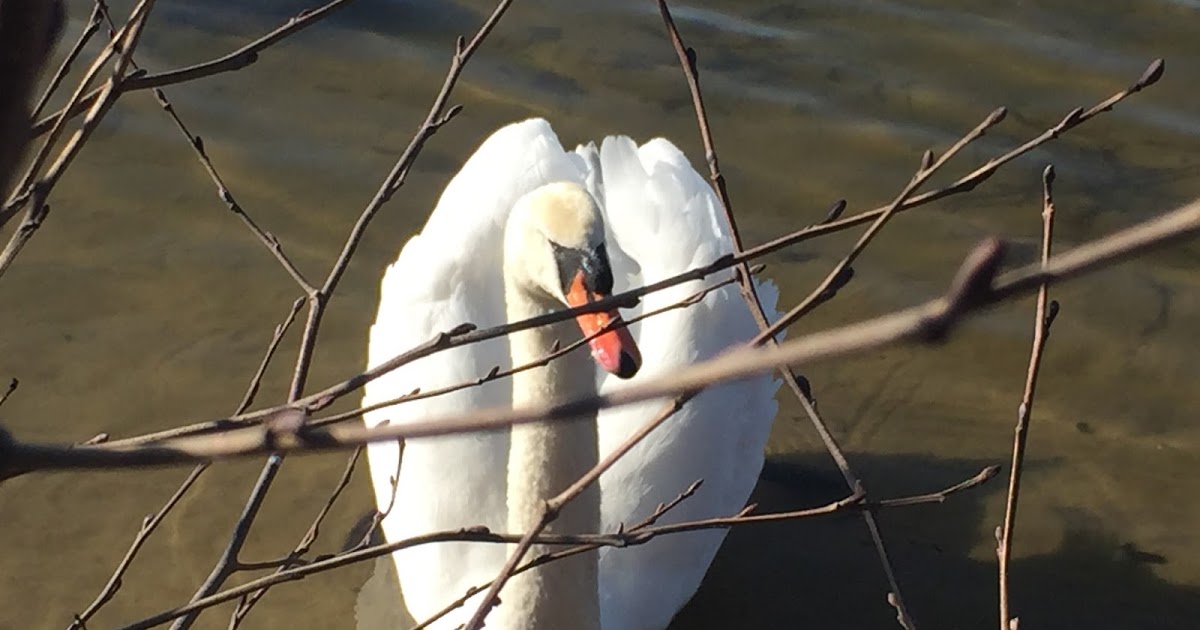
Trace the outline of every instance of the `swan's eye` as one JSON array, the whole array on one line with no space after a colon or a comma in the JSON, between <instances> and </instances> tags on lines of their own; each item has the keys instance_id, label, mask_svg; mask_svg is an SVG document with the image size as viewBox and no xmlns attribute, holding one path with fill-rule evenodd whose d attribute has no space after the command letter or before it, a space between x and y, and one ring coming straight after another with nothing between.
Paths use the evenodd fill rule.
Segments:
<instances>
[{"instance_id":1,"label":"swan's eye","mask_svg":"<svg viewBox=\"0 0 1200 630\"><path fill-rule=\"evenodd\" d=\"M613 276L604 245L600 244L589 250L566 247L549 240L552 247L562 289L565 295L568 292L577 275L582 273L584 287L594 294L611 295L613 285Z\"/></svg>"}]
</instances>

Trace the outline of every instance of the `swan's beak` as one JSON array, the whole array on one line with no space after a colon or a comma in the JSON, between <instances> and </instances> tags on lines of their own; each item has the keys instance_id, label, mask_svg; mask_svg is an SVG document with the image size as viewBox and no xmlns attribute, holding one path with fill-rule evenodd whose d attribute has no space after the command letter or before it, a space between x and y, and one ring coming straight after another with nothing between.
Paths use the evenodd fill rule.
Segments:
<instances>
[{"instance_id":1,"label":"swan's beak","mask_svg":"<svg viewBox=\"0 0 1200 630\"><path fill-rule=\"evenodd\" d=\"M605 370L623 379L633 378L641 366L641 355L631 334L626 327L615 328L597 335L602 329L619 324L621 319L619 312L615 309L607 312L596 312L579 315L576 319L585 337L590 339L589 343L593 357ZM582 306L602 299L608 296L590 291L585 287L584 274L581 270L575 277L566 296L568 304L573 307Z\"/></svg>"}]
</instances>

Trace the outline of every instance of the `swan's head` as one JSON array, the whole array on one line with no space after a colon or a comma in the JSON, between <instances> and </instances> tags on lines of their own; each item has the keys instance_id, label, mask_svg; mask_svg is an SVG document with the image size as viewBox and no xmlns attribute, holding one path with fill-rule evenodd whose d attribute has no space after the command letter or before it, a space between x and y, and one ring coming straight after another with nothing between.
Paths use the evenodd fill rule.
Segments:
<instances>
[{"instance_id":1,"label":"swan's head","mask_svg":"<svg viewBox=\"0 0 1200 630\"><path fill-rule=\"evenodd\" d=\"M525 297L552 306L579 306L608 297L613 291L613 275L606 251L603 215L596 202L586 189L575 183L561 182L546 185L526 194L517 201L509 218L505 235L505 274L510 285L521 290ZM623 327L599 333L620 320L620 314L614 310L583 314L576 318L584 336L588 338L593 357L603 368L621 378L632 378L640 367L641 355L628 329Z\"/></svg>"}]
</instances>

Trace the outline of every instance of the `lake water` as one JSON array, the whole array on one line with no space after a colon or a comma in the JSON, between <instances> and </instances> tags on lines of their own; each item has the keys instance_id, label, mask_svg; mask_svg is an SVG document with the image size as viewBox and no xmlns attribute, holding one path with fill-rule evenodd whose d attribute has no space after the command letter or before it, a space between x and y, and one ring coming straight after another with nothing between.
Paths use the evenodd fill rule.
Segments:
<instances>
[{"instance_id":1,"label":"lake water","mask_svg":"<svg viewBox=\"0 0 1200 630\"><path fill-rule=\"evenodd\" d=\"M748 244L818 221L834 199L847 198L850 213L886 204L907 181L925 147L941 150L1000 104L1011 112L1002 126L965 152L941 182L1036 134L1076 106L1089 106L1133 81L1155 56L1167 58L1167 74L1157 86L1008 167L976 191L903 214L859 261L852 285L792 330L792 336L916 303L940 293L961 257L986 234L1013 237L1016 263L1034 260L1040 235L1040 170L1051 161L1058 171L1057 249L1090 239L1200 195L1200 7L1186 0L1017 2L704 0L676 6L677 22L698 56L719 153ZM275 327L299 292L274 260L223 205L190 150L147 92L123 97L51 198L54 212L0 282L0 379L19 378L22 385L0 411L5 427L26 440L84 440L102 431L128 436L231 412ZM1194 628L1200 620L1200 389L1200 245L1193 241L1052 290L1064 306L1051 337L1035 408L1012 572L1014 609L1025 627ZM485 2L360 2L266 53L250 68L166 89L248 213L276 234L310 279L323 277L354 221L422 118L444 74L455 35L472 33L489 7ZM486 133L507 122L535 115L549 118L566 144L622 132L643 141L664 134L703 164L688 95L652 1L518 1L472 62L454 97L466 110L429 143L403 189L376 219L330 306L309 383L313 390L360 370L382 269L426 216L442 186ZM975 319L944 348L901 347L807 369L824 414L874 497L930 491L1007 460L1028 355L1032 299ZM0 629L64 628L104 584L142 521L172 493L187 469L30 475L0 485ZM849 516L736 529L675 628L895 628L882 574L860 518ZM942 504L883 512L880 519L909 608L922 630L996 625L994 530L1002 518L1003 480ZM215 563L262 462L248 460L215 465L161 526L91 629L119 626L187 600ZM235 49L309 4L274 0L250 11L225 3L160 2L136 59L152 72L197 62ZM822 503L840 492L838 475L797 405L784 392L769 451L772 474L755 493L764 510ZM243 560L275 559L298 542L344 467L344 454L288 459L250 538ZM359 591L376 566L368 563L279 586L267 595L244 627L354 628ZM854 230L767 259L786 306L799 301L857 237ZM326 523L315 551L333 552L370 502L363 469ZM298 336L292 330L259 396L260 405L284 400ZM91 3L75 0L62 49L81 31ZM231 606L206 612L197 627L225 628Z\"/></svg>"}]
</instances>

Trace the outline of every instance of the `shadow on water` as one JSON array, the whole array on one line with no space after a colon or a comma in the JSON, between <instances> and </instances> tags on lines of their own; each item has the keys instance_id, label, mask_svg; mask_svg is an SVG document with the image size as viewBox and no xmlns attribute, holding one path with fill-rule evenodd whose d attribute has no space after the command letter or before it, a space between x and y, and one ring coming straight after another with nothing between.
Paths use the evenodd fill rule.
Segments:
<instances>
[{"instance_id":1,"label":"shadow on water","mask_svg":"<svg viewBox=\"0 0 1200 630\"><path fill-rule=\"evenodd\" d=\"M854 513L834 517L739 528L730 533L698 594L671 625L674 630L731 627L769 627L785 619L797 627L883 628L895 626L894 613L884 600L888 588L866 529ZM1011 590L1015 614L1032 627L1191 628L1200 617L1200 590L1173 585L1155 576L1153 565L1180 560L1162 557L1122 541L1121 532L1106 530L1103 517L1094 514L1090 523L1074 524L1052 552L1023 556L1018 527ZM956 495L943 504L887 510L878 516L908 608L921 628L984 628L994 626L997 615L996 563L993 557L981 558L971 551L994 525L984 521L984 504L1002 495L1004 480L998 477L982 488ZM823 455L774 458L752 497L763 511L779 511L820 504L844 493L839 479L812 484L813 470L827 468ZM992 462L936 459L926 457L855 455L852 461L866 479L888 475L917 476L908 492L922 492L966 478Z\"/></svg>"},{"instance_id":2,"label":"shadow on water","mask_svg":"<svg viewBox=\"0 0 1200 630\"><path fill-rule=\"evenodd\" d=\"M731 531L695 597L676 617L671 630L777 627L786 620L788 628L887 628L895 625L894 612L885 599L888 587L866 528L856 512L825 517L745 526ZM1019 528L1011 574L1011 593L1015 614L1032 627L1065 627L1191 629L1200 617L1200 590L1171 584L1156 576L1153 567L1182 559L1165 557L1123 540L1120 532L1107 529L1102 515L1070 514L1071 523L1055 550L1023 555ZM991 524L986 521L984 504L1002 497L1004 480L999 476L983 487L953 496L944 503L881 511L879 520L908 608L921 629L988 628L997 619L996 561L973 552ZM802 509L833 502L847 494L839 474L830 471L825 455L778 456L769 459L751 500L761 513ZM974 474L993 462L908 456L855 455L854 463L864 477L901 474L910 493L920 493L949 485ZM359 630L412 625L412 620L402 608L393 565L386 557L377 561L372 577L360 590L357 610ZM1053 466L1055 462L1035 462L1027 471Z\"/></svg>"}]
</instances>

